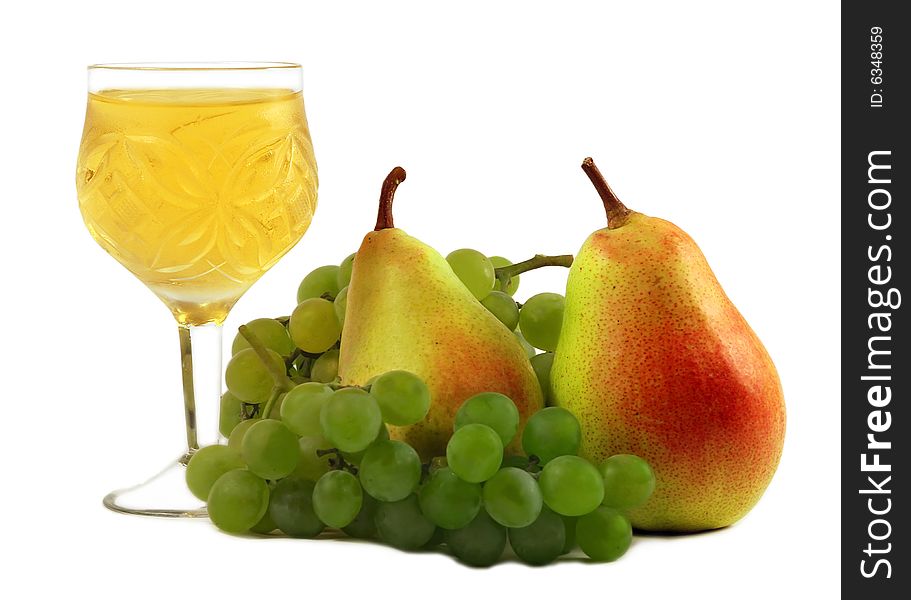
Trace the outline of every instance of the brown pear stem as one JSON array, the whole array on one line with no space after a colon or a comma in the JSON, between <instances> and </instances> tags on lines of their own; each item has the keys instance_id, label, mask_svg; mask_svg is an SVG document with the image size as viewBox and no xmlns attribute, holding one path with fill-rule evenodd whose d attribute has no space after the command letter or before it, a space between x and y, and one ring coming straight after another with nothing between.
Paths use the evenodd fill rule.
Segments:
<instances>
[{"instance_id":1,"label":"brown pear stem","mask_svg":"<svg viewBox=\"0 0 911 600\"><path fill-rule=\"evenodd\" d=\"M405 180L406 176L405 170L398 166L391 170L383 182L380 196L378 213L375 231L379 231L385 229L394 228L392 208L395 191L400 183Z\"/></svg>"},{"instance_id":2,"label":"brown pear stem","mask_svg":"<svg viewBox=\"0 0 911 600\"><path fill-rule=\"evenodd\" d=\"M552 266L571 267L573 260L573 255L564 255L550 256L538 254L527 260L495 269L495 274L497 279L502 285L504 289L508 286L511 278L528 271L543 267Z\"/></svg>"},{"instance_id":3,"label":"brown pear stem","mask_svg":"<svg viewBox=\"0 0 911 600\"><path fill-rule=\"evenodd\" d=\"M619 199L613 191L596 165L591 157L588 157L583 160L581 167L591 181L602 200L605 208L608 224L608 229L616 229L623 226L627 221L632 211L625 206Z\"/></svg>"}]
</instances>

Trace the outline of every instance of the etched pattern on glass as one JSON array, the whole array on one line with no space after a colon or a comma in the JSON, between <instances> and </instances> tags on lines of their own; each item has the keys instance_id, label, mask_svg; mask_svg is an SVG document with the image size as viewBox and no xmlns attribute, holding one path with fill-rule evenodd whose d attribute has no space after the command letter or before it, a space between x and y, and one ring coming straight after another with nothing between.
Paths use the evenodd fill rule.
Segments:
<instances>
[{"instance_id":1,"label":"etched pattern on glass","mask_svg":"<svg viewBox=\"0 0 911 600\"><path fill-rule=\"evenodd\" d=\"M305 120L290 128L259 117L239 120L228 105L224 112L181 124L167 133L155 135L127 127L111 130L102 118L85 132L77 176L81 209L90 231L107 251L162 297L185 301L237 297L299 240L309 225L316 203L317 170Z\"/></svg>"}]
</instances>

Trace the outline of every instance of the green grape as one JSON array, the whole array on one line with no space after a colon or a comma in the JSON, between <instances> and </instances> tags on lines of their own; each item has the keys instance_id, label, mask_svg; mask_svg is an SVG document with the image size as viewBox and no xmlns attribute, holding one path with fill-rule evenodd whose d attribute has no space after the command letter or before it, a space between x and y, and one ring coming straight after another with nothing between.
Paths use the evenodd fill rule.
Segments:
<instances>
[{"instance_id":1,"label":"green grape","mask_svg":"<svg viewBox=\"0 0 911 600\"><path fill-rule=\"evenodd\" d=\"M459 529L465 527L476 517L481 505L481 486L476 483L469 483L460 479L447 467L433 472L428 480L421 488L419 492L419 501L421 509L424 515L437 526L449 530Z\"/></svg>"},{"instance_id":2,"label":"green grape","mask_svg":"<svg viewBox=\"0 0 911 600\"><path fill-rule=\"evenodd\" d=\"M363 450L375 440L382 424L381 411L374 398L366 392L357 388L344 388L334 392L322 409L320 415L321 428L324 436L332 445L342 451L355 453Z\"/></svg>"},{"instance_id":3,"label":"green grape","mask_svg":"<svg viewBox=\"0 0 911 600\"><path fill-rule=\"evenodd\" d=\"M538 518L543 506L542 494L533 476L526 471L516 468L508 467L499 470L492 478L485 483L483 490L484 505L488 513L495 521L507 527L516 528L529 526Z\"/></svg>"},{"instance_id":4,"label":"green grape","mask_svg":"<svg viewBox=\"0 0 911 600\"><path fill-rule=\"evenodd\" d=\"M394 425L405 426L414 424L424 419L428 412L431 401L430 391L425 383L416 375L407 371L397 370L385 373L376 379L370 386L370 393L376 400L381 410L384 422Z\"/></svg>"},{"instance_id":5,"label":"green grape","mask_svg":"<svg viewBox=\"0 0 911 600\"><path fill-rule=\"evenodd\" d=\"M504 447L509 445L518 430L519 422L519 412L514 402L508 397L502 394L494 392L483 392L473 396L464 402L457 411L454 422L454 429L457 431L467 424L478 423L486 425L495 431L500 437Z\"/></svg>"},{"instance_id":6,"label":"green grape","mask_svg":"<svg viewBox=\"0 0 911 600\"><path fill-rule=\"evenodd\" d=\"M327 265L316 268L307 275L305 277L300 284L297 293L297 302L300 303L307 299L314 298L319 298L325 294L327 294L333 297L337 294L341 286L338 285L338 275L340 268L335 265Z\"/></svg>"},{"instance_id":7,"label":"green grape","mask_svg":"<svg viewBox=\"0 0 911 600\"><path fill-rule=\"evenodd\" d=\"M322 522L331 527L340 528L347 526L354 520L361 508L363 495L361 486L356 477L348 471L334 470L323 475L316 483L313 493L313 508L317 516Z\"/></svg>"},{"instance_id":8,"label":"green grape","mask_svg":"<svg viewBox=\"0 0 911 600\"><path fill-rule=\"evenodd\" d=\"M499 434L488 426L476 422L462 427L453 434L448 443L446 453L448 465L457 476L470 483L479 483L485 481L494 475L499 469L503 456L503 445Z\"/></svg>"},{"instance_id":9,"label":"green grape","mask_svg":"<svg viewBox=\"0 0 911 600\"><path fill-rule=\"evenodd\" d=\"M317 535L324 529L324 525L319 519L313 509L312 497L315 486L314 482L294 476L290 476L280 481L273 488L269 502L269 513L277 527L286 534L292 537L313 537Z\"/></svg>"},{"instance_id":10,"label":"green grape","mask_svg":"<svg viewBox=\"0 0 911 600\"><path fill-rule=\"evenodd\" d=\"M270 493L267 483L246 469L234 469L223 474L212 484L207 500L207 510L209 518L218 528L230 533L238 533L246 531L258 524L269 506Z\"/></svg>"},{"instance_id":11,"label":"green grape","mask_svg":"<svg viewBox=\"0 0 911 600\"><path fill-rule=\"evenodd\" d=\"M504 289L498 280L496 284L496 289L505 292L511 296L515 294L519 286L521 276L517 275L510 278L508 286ZM495 269L507 266L514 264L509 259L499 256L491 256L490 260Z\"/></svg>"},{"instance_id":12,"label":"green grape","mask_svg":"<svg viewBox=\"0 0 911 600\"><path fill-rule=\"evenodd\" d=\"M362 494L362 501L361 508L356 517L346 526L342 528L345 533L352 538L369 539L376 537L375 516L379 502L366 494Z\"/></svg>"},{"instance_id":13,"label":"green grape","mask_svg":"<svg viewBox=\"0 0 911 600\"><path fill-rule=\"evenodd\" d=\"M557 559L564 551L566 536L565 526L561 517L544 506L539 516L532 524L525 527L510 529L509 534L510 545L515 553L522 561L532 565L542 565L550 563Z\"/></svg>"},{"instance_id":14,"label":"green grape","mask_svg":"<svg viewBox=\"0 0 911 600\"><path fill-rule=\"evenodd\" d=\"M254 334L265 347L284 357L290 356L294 350L294 346L287 329L283 324L274 319L268 318L259 318L247 323L246 327ZM237 353L244 349L250 348L250 344L242 334L237 333L232 344L232 355Z\"/></svg>"},{"instance_id":15,"label":"green grape","mask_svg":"<svg viewBox=\"0 0 911 600\"><path fill-rule=\"evenodd\" d=\"M252 348L248 348L240 351L231 358L225 370L225 379L228 390L237 398L243 402L250 404L260 404L266 402L271 395L274 381L269 369L265 366ZM283 358L272 350L266 350L270 358L281 371L285 371L285 363Z\"/></svg>"},{"instance_id":16,"label":"green grape","mask_svg":"<svg viewBox=\"0 0 911 600\"><path fill-rule=\"evenodd\" d=\"M221 397L219 411L219 431L221 435L227 438L233 429L243 418L243 406L241 401L230 392L225 392Z\"/></svg>"},{"instance_id":17,"label":"green grape","mask_svg":"<svg viewBox=\"0 0 911 600\"><path fill-rule=\"evenodd\" d=\"M385 426L381 426L376 437L367 448L357 452L342 452L342 457L348 462L359 466L366 452L372 444L378 441L390 440L388 430Z\"/></svg>"},{"instance_id":18,"label":"green grape","mask_svg":"<svg viewBox=\"0 0 911 600\"><path fill-rule=\"evenodd\" d=\"M533 414L527 421L522 437L522 446L527 455L536 455L542 464L546 464L556 457L566 455L575 455L578 451L581 441L581 428L578 421L574 415L562 407L547 407Z\"/></svg>"},{"instance_id":19,"label":"green grape","mask_svg":"<svg viewBox=\"0 0 911 600\"><path fill-rule=\"evenodd\" d=\"M277 528L267 509L263 516L257 524L250 528L250 531L261 534L269 534L276 530Z\"/></svg>"},{"instance_id":20,"label":"green grape","mask_svg":"<svg viewBox=\"0 0 911 600\"><path fill-rule=\"evenodd\" d=\"M401 550L415 550L427 544L433 537L435 530L435 525L422 514L416 494L411 494L405 498L394 502L381 502L376 511L374 520L379 539Z\"/></svg>"},{"instance_id":21,"label":"green grape","mask_svg":"<svg viewBox=\"0 0 911 600\"><path fill-rule=\"evenodd\" d=\"M480 301L483 306L484 306L511 331L515 329L519 322L519 310L515 301L512 297L505 293L500 291L493 291Z\"/></svg>"},{"instance_id":22,"label":"green grape","mask_svg":"<svg viewBox=\"0 0 911 600\"><path fill-rule=\"evenodd\" d=\"M586 555L596 561L611 561L615 560L624 554L630 546L632 538L632 528L626 517L616 510L608 507L600 506L590 513L579 518L576 525L576 539L579 546Z\"/></svg>"},{"instance_id":23,"label":"green grape","mask_svg":"<svg viewBox=\"0 0 911 600\"><path fill-rule=\"evenodd\" d=\"M232 448L239 453L241 452L242 444L244 438L249 428L256 423L260 422L261 419L255 418L253 419L247 419L238 423L231 432L228 441L228 446Z\"/></svg>"},{"instance_id":24,"label":"green grape","mask_svg":"<svg viewBox=\"0 0 911 600\"><path fill-rule=\"evenodd\" d=\"M325 383L329 383L334 381L338 377L339 349L330 349L315 360L311 368L311 379L316 382Z\"/></svg>"},{"instance_id":25,"label":"green grape","mask_svg":"<svg viewBox=\"0 0 911 600\"><path fill-rule=\"evenodd\" d=\"M520 313L520 327L524 336L530 344L545 351L555 351L562 326L565 300L562 295L554 293L542 293L531 297L524 303Z\"/></svg>"},{"instance_id":26,"label":"green grape","mask_svg":"<svg viewBox=\"0 0 911 600\"><path fill-rule=\"evenodd\" d=\"M446 542L449 548L458 559L467 564L478 567L484 567L491 566L499 560L503 553L507 540L507 532L505 528L496 522L482 509L471 523L463 528L446 532Z\"/></svg>"},{"instance_id":27,"label":"green grape","mask_svg":"<svg viewBox=\"0 0 911 600\"><path fill-rule=\"evenodd\" d=\"M348 286L351 279L353 268L353 264L357 253L352 253L345 258L340 264L337 274L337 285L339 290Z\"/></svg>"},{"instance_id":28,"label":"green grape","mask_svg":"<svg viewBox=\"0 0 911 600\"><path fill-rule=\"evenodd\" d=\"M553 397L550 377L554 356L552 352L538 354L530 359L530 362L539 382L546 405L552 405L553 401Z\"/></svg>"},{"instance_id":29,"label":"green grape","mask_svg":"<svg viewBox=\"0 0 911 600\"><path fill-rule=\"evenodd\" d=\"M656 482L655 475L648 463L637 456L629 454L618 454L608 458L599 468L604 481L605 492L602 504L606 506L621 510L631 509L644 504L649 498L654 490Z\"/></svg>"},{"instance_id":30,"label":"green grape","mask_svg":"<svg viewBox=\"0 0 911 600\"><path fill-rule=\"evenodd\" d=\"M364 489L368 494L381 501L390 502L401 500L411 494L419 482L421 474L421 461L415 450L405 442L387 440L376 442L370 445L359 464L359 477Z\"/></svg>"},{"instance_id":31,"label":"green grape","mask_svg":"<svg viewBox=\"0 0 911 600\"><path fill-rule=\"evenodd\" d=\"M280 421L266 418L251 426L244 436L241 446L241 454L250 471L264 479L275 480L282 478L293 472L298 463L300 456L300 451L297 436Z\"/></svg>"},{"instance_id":32,"label":"green grape","mask_svg":"<svg viewBox=\"0 0 911 600\"><path fill-rule=\"evenodd\" d=\"M578 518L576 517L571 517L560 515L564 525L565 531L565 541L562 554L570 553L576 546L576 525Z\"/></svg>"},{"instance_id":33,"label":"green grape","mask_svg":"<svg viewBox=\"0 0 911 600\"><path fill-rule=\"evenodd\" d=\"M522 348L525 352L527 358L530 359L536 355L537 353L536 349L530 344L528 342L519 330L513 331L513 333Z\"/></svg>"},{"instance_id":34,"label":"green grape","mask_svg":"<svg viewBox=\"0 0 911 600\"><path fill-rule=\"evenodd\" d=\"M197 450L192 456L186 467L185 477L188 488L197 498L205 501L212 486L219 477L230 470L241 468L245 466L239 453L233 448L223 445L211 445Z\"/></svg>"},{"instance_id":35,"label":"green grape","mask_svg":"<svg viewBox=\"0 0 911 600\"><path fill-rule=\"evenodd\" d=\"M466 249L460 249L452 252L446 257L447 262L460 280L479 301L484 298L494 289L495 279L495 272L491 261L484 255L476 250Z\"/></svg>"},{"instance_id":36,"label":"green grape","mask_svg":"<svg viewBox=\"0 0 911 600\"><path fill-rule=\"evenodd\" d=\"M321 436L305 436L298 439L299 455L299 460L293 475L315 482L324 474L330 470L331 466L329 462L331 457L330 455L320 457L316 451L330 448L332 445Z\"/></svg>"},{"instance_id":37,"label":"green grape","mask_svg":"<svg viewBox=\"0 0 911 600\"><path fill-rule=\"evenodd\" d=\"M538 480L544 501L555 512L567 516L579 516L591 512L601 504L604 494L603 478L597 468L586 460L577 456L560 456L547 463L542 471Z\"/></svg>"},{"instance_id":38,"label":"green grape","mask_svg":"<svg viewBox=\"0 0 911 600\"><path fill-rule=\"evenodd\" d=\"M341 331L341 326L335 312L333 302L320 298L309 298L301 302L292 313L289 323L289 329L291 337L296 346L306 352L315 354L324 352L331 348L339 339Z\"/></svg>"},{"instance_id":39,"label":"green grape","mask_svg":"<svg viewBox=\"0 0 911 600\"><path fill-rule=\"evenodd\" d=\"M334 309L338 320L342 327L344 326L347 307L348 287L345 287L340 290L333 303Z\"/></svg>"},{"instance_id":40,"label":"green grape","mask_svg":"<svg viewBox=\"0 0 911 600\"><path fill-rule=\"evenodd\" d=\"M321 436L320 414L322 409L334 392L330 386L316 382L307 382L296 386L286 394L280 413L282 420L289 429L298 436Z\"/></svg>"}]
</instances>

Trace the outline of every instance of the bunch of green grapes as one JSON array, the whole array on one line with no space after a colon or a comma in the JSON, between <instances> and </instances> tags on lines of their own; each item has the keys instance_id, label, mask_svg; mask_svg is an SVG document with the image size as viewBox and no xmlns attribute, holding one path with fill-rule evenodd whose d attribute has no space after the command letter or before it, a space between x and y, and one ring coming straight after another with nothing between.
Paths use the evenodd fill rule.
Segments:
<instances>
[{"instance_id":1,"label":"bunch of green grapes","mask_svg":"<svg viewBox=\"0 0 911 600\"><path fill-rule=\"evenodd\" d=\"M633 455L617 455L597 466L577 455L581 440L581 427L570 411L548 406L531 416L521 430L517 406L505 395L488 391L467 399L456 413L445 455L423 465L417 452L404 441L390 439L388 426L409 426L425 419L432 399L426 383L407 370L384 373L365 387L339 385L337 375L340 332L345 318L347 291L354 259L352 254L338 266L321 266L306 276L298 289L298 306L289 318L251 320L234 340L225 376L228 390L221 399L220 428L228 443L199 449L187 464L186 481L191 492L206 502L211 521L223 531L315 537L328 527L358 538L375 539L400 549L443 548L468 565L489 566L500 560L508 543L520 560L533 565L547 564L577 547L596 562L620 557L631 543L631 526L624 513L648 500L656 481L648 463ZM537 294L521 306L511 298L518 286L518 276L500 283L493 269L510 264L508 260L460 249L447 257L454 270L474 295L514 333L525 348L547 398L550 370L562 320L563 298L556 294ZM508 456L505 451L518 438L524 454ZM531 343L546 352L537 354Z\"/></svg>"},{"instance_id":2,"label":"bunch of green grapes","mask_svg":"<svg viewBox=\"0 0 911 600\"><path fill-rule=\"evenodd\" d=\"M327 527L340 529L352 537L375 539L403 550L444 547L467 565L488 566L499 561L508 542L518 558L534 566L552 562L578 545L592 560L615 560L627 550L632 531L623 511L645 502L654 487L654 476L645 462L629 454L612 457L598 468L576 454L582 435L577 419L562 408L550 407L533 414L521 435L522 456L504 456L504 450L519 433L519 412L510 398L498 393L481 393L467 400L458 410L445 455L423 466L417 452L405 442L389 439L387 424L411 425L425 418L431 400L425 384L416 376L402 370L382 374L367 389L310 382L300 383L285 395L279 411L240 421L233 429L227 445L210 446L197 451L186 468L187 487L206 502L214 525L228 532L282 533L295 537L315 537Z\"/></svg>"},{"instance_id":3,"label":"bunch of green grapes","mask_svg":"<svg viewBox=\"0 0 911 600\"><path fill-rule=\"evenodd\" d=\"M654 487L654 476L646 462L630 454L612 457L599 467L577 455L581 440L581 426L571 413L559 407L544 408L530 417L521 435L522 456L503 456L503 451L518 433L520 416L513 402L501 393L481 393L467 400L455 415L454 432L447 447L447 466L433 473L418 495L425 515L440 527L448 529L447 545L458 558L479 567L497 562L507 540L518 558L532 565L548 564L578 545L592 560L603 561L618 559L630 545L632 529L623 512L646 502Z\"/></svg>"},{"instance_id":4,"label":"bunch of green grapes","mask_svg":"<svg viewBox=\"0 0 911 600\"><path fill-rule=\"evenodd\" d=\"M403 442L389 440L386 424L410 425L425 419L430 406L430 393L425 383L408 371L392 371L377 378L368 389L309 381L297 384L284 394L278 409L272 399L233 426L226 445L213 445L198 450L187 464L186 479L190 492L207 502L210 518L217 527L233 533L249 531L268 534L276 529L292 537L313 537L327 527L372 532L374 527L364 527L362 511L377 512L386 504L399 502L414 494L422 476L422 464L415 450Z\"/></svg>"}]
</instances>

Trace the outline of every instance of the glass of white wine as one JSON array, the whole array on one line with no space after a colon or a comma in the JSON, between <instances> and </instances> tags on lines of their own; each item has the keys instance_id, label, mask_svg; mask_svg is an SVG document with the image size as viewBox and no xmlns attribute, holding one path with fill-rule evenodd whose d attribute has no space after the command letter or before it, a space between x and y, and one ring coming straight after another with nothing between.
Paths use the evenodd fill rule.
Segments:
<instances>
[{"instance_id":1,"label":"glass of white wine","mask_svg":"<svg viewBox=\"0 0 911 600\"><path fill-rule=\"evenodd\" d=\"M106 495L104 505L118 512L158 516L205 516L205 511L184 487L184 467L197 448L217 441L217 408L221 390L221 325L238 298L300 240L309 226L317 203L317 170L302 98L302 68L292 63L97 64L89 68L88 102L76 176L79 205L86 226L96 242L162 299L175 318L179 332L187 446L180 458L145 483Z\"/></svg>"}]
</instances>

